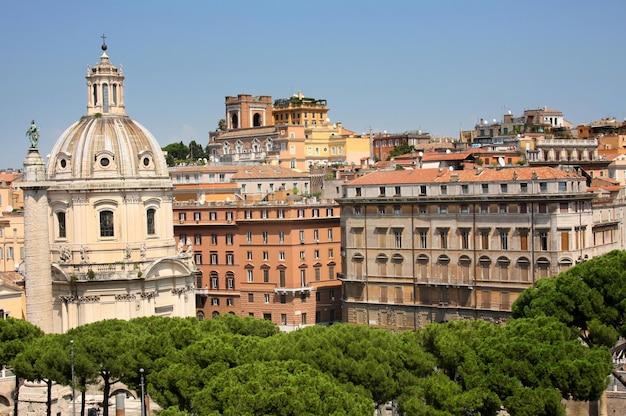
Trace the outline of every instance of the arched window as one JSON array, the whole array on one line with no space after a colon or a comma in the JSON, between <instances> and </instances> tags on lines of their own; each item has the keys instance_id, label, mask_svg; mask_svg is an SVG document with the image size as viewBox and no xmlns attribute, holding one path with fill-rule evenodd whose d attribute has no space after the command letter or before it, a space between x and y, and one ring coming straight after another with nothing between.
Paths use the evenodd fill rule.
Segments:
<instances>
[{"instance_id":1,"label":"arched window","mask_svg":"<svg viewBox=\"0 0 626 416\"><path fill-rule=\"evenodd\" d=\"M151 208L147 210L147 221L146 219L147 233L149 235L154 235L155 233L155 214L156 210L152 208Z\"/></svg>"},{"instance_id":2,"label":"arched window","mask_svg":"<svg viewBox=\"0 0 626 416\"><path fill-rule=\"evenodd\" d=\"M235 129L238 128L238 117L236 113L233 113L231 117L231 128Z\"/></svg>"},{"instance_id":3,"label":"arched window","mask_svg":"<svg viewBox=\"0 0 626 416\"><path fill-rule=\"evenodd\" d=\"M198 311L197 314L197 318L199 321L203 321L204 319L204 312L202 311Z\"/></svg>"},{"instance_id":4,"label":"arched window","mask_svg":"<svg viewBox=\"0 0 626 416\"><path fill-rule=\"evenodd\" d=\"M57 212L57 216L58 236L60 238L65 238L67 237L66 232L66 213L64 212Z\"/></svg>"},{"instance_id":5,"label":"arched window","mask_svg":"<svg viewBox=\"0 0 626 416\"><path fill-rule=\"evenodd\" d=\"M214 319L218 317L219 316L219 312L218 311L214 311L212 314L212 318L214 318Z\"/></svg>"},{"instance_id":6,"label":"arched window","mask_svg":"<svg viewBox=\"0 0 626 416\"><path fill-rule=\"evenodd\" d=\"M256 112L253 116L253 126L256 127L260 127L261 125L262 119L261 114L257 113Z\"/></svg>"},{"instance_id":7,"label":"arched window","mask_svg":"<svg viewBox=\"0 0 626 416\"><path fill-rule=\"evenodd\" d=\"M114 224L113 211L108 210L100 211L100 237L114 237Z\"/></svg>"}]
</instances>

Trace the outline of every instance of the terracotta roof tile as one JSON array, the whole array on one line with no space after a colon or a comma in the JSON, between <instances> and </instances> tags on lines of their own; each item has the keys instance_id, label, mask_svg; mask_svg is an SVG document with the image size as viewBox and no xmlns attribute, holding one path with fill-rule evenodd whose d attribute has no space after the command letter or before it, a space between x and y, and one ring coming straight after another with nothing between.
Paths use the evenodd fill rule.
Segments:
<instances>
[{"instance_id":1,"label":"terracotta roof tile","mask_svg":"<svg viewBox=\"0 0 626 416\"><path fill-rule=\"evenodd\" d=\"M549 167L511 167L498 169L494 168L488 168L480 170L463 170L453 171L438 168L426 169L383 171L372 172L349 182L346 185L375 185L392 184L445 183L453 182L452 177L455 174L455 182L479 182L528 181L532 179L534 172L538 179L581 178L583 177L574 172L569 172ZM514 175L517 175L517 179L514 179Z\"/></svg>"}]
</instances>

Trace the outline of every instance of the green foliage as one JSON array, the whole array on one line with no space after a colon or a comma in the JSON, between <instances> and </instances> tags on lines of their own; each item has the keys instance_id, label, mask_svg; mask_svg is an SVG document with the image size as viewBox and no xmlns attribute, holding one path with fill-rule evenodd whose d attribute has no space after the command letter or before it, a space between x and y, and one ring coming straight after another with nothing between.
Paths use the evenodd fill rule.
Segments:
<instances>
[{"instance_id":1,"label":"green foliage","mask_svg":"<svg viewBox=\"0 0 626 416\"><path fill-rule=\"evenodd\" d=\"M90 280L94 280L95 278L95 272L91 269L90 268L87 272L87 279Z\"/></svg>"},{"instance_id":2,"label":"green foliage","mask_svg":"<svg viewBox=\"0 0 626 416\"><path fill-rule=\"evenodd\" d=\"M223 118L218 121L218 123L217 130L221 131L225 131L227 128L227 126L226 119Z\"/></svg>"},{"instance_id":3,"label":"green foliage","mask_svg":"<svg viewBox=\"0 0 626 416\"><path fill-rule=\"evenodd\" d=\"M613 347L619 336L626 334L626 252L616 250L580 264L554 277L539 280L536 286L525 290L512 306L512 314L513 318L541 316L553 316L576 331L579 336L591 347L598 346Z\"/></svg>"},{"instance_id":4,"label":"green foliage","mask_svg":"<svg viewBox=\"0 0 626 416\"><path fill-rule=\"evenodd\" d=\"M414 146L405 143L399 146L395 146L393 150L390 151L389 156L387 160L389 160L394 157L396 156L408 154L411 152L416 150Z\"/></svg>"},{"instance_id":5,"label":"green foliage","mask_svg":"<svg viewBox=\"0 0 626 416\"><path fill-rule=\"evenodd\" d=\"M251 415L350 415L359 416L373 414L374 408L370 398L365 394L342 384L332 377L301 362L295 361L268 361L244 365L224 371L210 380L206 387L193 398L193 407L199 415L210 415L219 414L228 416Z\"/></svg>"},{"instance_id":6,"label":"green foliage","mask_svg":"<svg viewBox=\"0 0 626 416\"><path fill-rule=\"evenodd\" d=\"M38 327L24 320L9 317L5 319L0 320L0 365L10 365L15 356L24 350L29 343L33 342L33 340L44 335L43 331Z\"/></svg>"},{"instance_id":7,"label":"green foliage","mask_svg":"<svg viewBox=\"0 0 626 416\"><path fill-rule=\"evenodd\" d=\"M15 364L16 374L29 379L69 383L69 339L74 340L75 368L79 390L85 391L86 385L104 380L104 397L108 396L114 383L121 381L133 389L139 389L139 369L144 368L148 394L164 409L163 415L320 415L371 415L377 405L396 399L401 414L442 416L493 415L504 406L511 415L564 415L561 399L596 400L604 390L612 364L609 349L603 346L590 348L579 341L580 332L563 323L583 322L596 339L620 313L598 310L598 297L603 300L620 297L608 292L622 290L603 273L621 273L619 266L611 267L607 264L599 271L593 267L584 271L585 277L541 280L536 293L531 290L522 310L528 313L501 326L481 321L458 321L428 326L422 330L399 333L357 325L310 326L290 333L282 333L269 321L226 315L200 322L193 318L138 317L129 321L106 320L72 329L64 335L44 335L31 324L0 321L0 352L5 360ZM584 282L602 282L602 288L586 292L587 299L567 299L584 289ZM580 321L580 309L594 319ZM538 295L550 294L553 305ZM10 345L23 336L22 345ZM582 271L573 269L570 274L576 276Z\"/></svg>"}]
</instances>

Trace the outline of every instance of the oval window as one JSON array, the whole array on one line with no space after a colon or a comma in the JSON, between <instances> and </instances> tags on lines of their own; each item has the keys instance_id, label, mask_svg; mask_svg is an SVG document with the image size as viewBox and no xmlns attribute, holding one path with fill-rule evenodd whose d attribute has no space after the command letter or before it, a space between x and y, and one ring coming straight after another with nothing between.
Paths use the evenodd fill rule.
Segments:
<instances>
[{"instance_id":1,"label":"oval window","mask_svg":"<svg viewBox=\"0 0 626 416\"><path fill-rule=\"evenodd\" d=\"M60 164L61 168L64 168L62 169L66 168L67 164L67 161L65 159L61 159Z\"/></svg>"},{"instance_id":2,"label":"oval window","mask_svg":"<svg viewBox=\"0 0 626 416\"><path fill-rule=\"evenodd\" d=\"M144 157L143 160L143 164L145 167L149 166L150 162L150 159L148 157Z\"/></svg>"}]
</instances>

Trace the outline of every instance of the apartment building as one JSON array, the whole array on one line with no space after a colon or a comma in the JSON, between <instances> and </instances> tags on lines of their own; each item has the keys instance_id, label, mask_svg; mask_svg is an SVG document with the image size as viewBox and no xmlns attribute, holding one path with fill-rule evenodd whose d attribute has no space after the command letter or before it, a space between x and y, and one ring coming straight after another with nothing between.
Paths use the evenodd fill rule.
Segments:
<instances>
[{"instance_id":1,"label":"apartment building","mask_svg":"<svg viewBox=\"0 0 626 416\"><path fill-rule=\"evenodd\" d=\"M464 318L485 319L499 321L507 318L511 305L523 291L537 280L566 270L577 262L623 247L624 238L622 225L623 190L606 199L588 191L585 177L573 170L561 170L549 167L511 167L469 170L425 169L374 172L345 183L342 198L337 199L342 211L341 219L344 296L343 320L352 323L404 329L420 328L429 323Z\"/></svg>"},{"instance_id":2,"label":"apartment building","mask_svg":"<svg viewBox=\"0 0 626 416\"><path fill-rule=\"evenodd\" d=\"M191 241L194 263L200 272L196 283L197 317L202 319L228 313L271 320L286 330L306 325L335 322L341 319L341 281L336 278L340 271L340 224L339 209L333 200L319 199L308 194L309 179L305 174L273 166L239 166L235 172L226 166L224 180L239 189L234 197L217 200L211 190L211 185L222 187L223 183L197 184L197 189L202 189L195 199L174 202L174 230L178 242ZM220 177L216 167L199 167L172 168L172 177L184 178L186 174L201 181L207 174ZM176 190L180 185L174 179L175 194L183 195ZM189 184L180 184L187 193Z\"/></svg>"}]
</instances>

